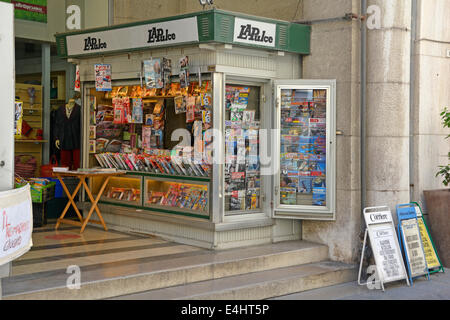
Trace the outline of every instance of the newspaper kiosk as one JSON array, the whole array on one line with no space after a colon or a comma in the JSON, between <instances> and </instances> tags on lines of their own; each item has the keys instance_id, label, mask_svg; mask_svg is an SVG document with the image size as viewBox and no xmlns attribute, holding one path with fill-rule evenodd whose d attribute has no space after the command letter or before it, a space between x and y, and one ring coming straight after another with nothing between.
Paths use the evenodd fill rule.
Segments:
<instances>
[{"instance_id":1,"label":"newspaper kiosk","mask_svg":"<svg viewBox=\"0 0 450 320\"><path fill-rule=\"evenodd\" d=\"M56 35L59 55L79 66L84 109L83 128L83 168L106 167L128 171L124 177L112 178L99 203L104 218L108 226L154 234L184 243L219 249L301 238L299 219L308 219L334 221L335 217L335 80L301 80L301 58L309 53L310 27L286 22L213 9L174 17ZM91 186L94 195L102 184L101 179L92 179Z\"/></svg>"}]
</instances>

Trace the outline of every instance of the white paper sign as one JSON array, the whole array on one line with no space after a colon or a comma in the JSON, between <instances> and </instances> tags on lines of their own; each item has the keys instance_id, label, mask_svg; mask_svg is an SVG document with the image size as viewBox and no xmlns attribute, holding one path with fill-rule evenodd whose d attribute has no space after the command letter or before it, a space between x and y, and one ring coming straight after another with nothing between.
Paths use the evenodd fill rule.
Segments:
<instances>
[{"instance_id":1,"label":"white paper sign","mask_svg":"<svg viewBox=\"0 0 450 320\"><path fill-rule=\"evenodd\" d=\"M403 241L405 244L411 273L411 277L414 277L422 275L427 274L427 267L423 247L422 242L420 236L418 224L417 219L408 219L401 222L402 231L403 235Z\"/></svg>"},{"instance_id":2,"label":"white paper sign","mask_svg":"<svg viewBox=\"0 0 450 320\"><path fill-rule=\"evenodd\" d=\"M31 248L32 244L33 217L32 212L32 206L30 190L30 186L28 185L22 188L4 192L0 192L0 265L5 264L19 257L27 252Z\"/></svg>"},{"instance_id":3,"label":"white paper sign","mask_svg":"<svg viewBox=\"0 0 450 320\"><path fill-rule=\"evenodd\" d=\"M403 271L400 259L400 253L396 243L396 239L392 227L383 225L373 226L371 231L372 235L371 240L373 252L377 257L377 263L379 263L379 271L381 272L381 276L384 282L389 282L404 279L406 275Z\"/></svg>"},{"instance_id":4,"label":"white paper sign","mask_svg":"<svg viewBox=\"0 0 450 320\"><path fill-rule=\"evenodd\" d=\"M238 42L253 45L265 46L270 47L275 47L276 37L276 24L267 23L258 21L243 19L239 18L235 18L234 35L234 42Z\"/></svg>"},{"instance_id":5,"label":"white paper sign","mask_svg":"<svg viewBox=\"0 0 450 320\"><path fill-rule=\"evenodd\" d=\"M378 211L376 212L364 212L364 216L368 230L371 245L377 267L379 277L384 283L396 281L404 279L407 277L405 268L393 222L391 211Z\"/></svg>"},{"instance_id":6,"label":"white paper sign","mask_svg":"<svg viewBox=\"0 0 450 320\"><path fill-rule=\"evenodd\" d=\"M160 46L199 41L197 23L197 17L188 18L175 20L151 24L120 28L109 30L67 36L67 48L68 56L110 52L128 49L133 49Z\"/></svg>"}]
</instances>

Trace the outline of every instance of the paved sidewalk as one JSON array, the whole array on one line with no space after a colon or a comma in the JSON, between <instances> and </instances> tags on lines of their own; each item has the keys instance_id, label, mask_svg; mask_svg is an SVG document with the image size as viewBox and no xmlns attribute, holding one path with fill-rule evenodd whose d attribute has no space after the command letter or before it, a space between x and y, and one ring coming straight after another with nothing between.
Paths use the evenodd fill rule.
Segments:
<instances>
[{"instance_id":1,"label":"paved sidewalk","mask_svg":"<svg viewBox=\"0 0 450 320\"><path fill-rule=\"evenodd\" d=\"M415 279L413 286L408 287L405 281L391 283L385 284L385 293L380 290L370 290L365 286L358 286L357 281L353 282L309 291L285 296L272 299L273 300L450 300L450 269L446 269L445 273L431 274L431 281L427 281L426 277Z\"/></svg>"}]
</instances>

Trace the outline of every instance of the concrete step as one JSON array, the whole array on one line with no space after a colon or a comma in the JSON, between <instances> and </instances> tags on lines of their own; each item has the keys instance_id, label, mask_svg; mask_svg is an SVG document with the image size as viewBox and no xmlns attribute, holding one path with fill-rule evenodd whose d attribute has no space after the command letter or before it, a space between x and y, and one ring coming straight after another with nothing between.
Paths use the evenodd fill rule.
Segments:
<instances>
[{"instance_id":1,"label":"concrete step","mask_svg":"<svg viewBox=\"0 0 450 320\"><path fill-rule=\"evenodd\" d=\"M356 280L357 274L357 266L327 261L322 262L276 269L206 281L168 288L130 295L117 297L113 300L158 300L162 299L167 300L257 300L273 298L314 289L326 287Z\"/></svg>"},{"instance_id":2,"label":"concrete step","mask_svg":"<svg viewBox=\"0 0 450 320\"><path fill-rule=\"evenodd\" d=\"M187 252L185 256L178 254L175 258L170 255L153 258L149 260L137 259L131 263L105 267L81 267L81 284L80 289L71 290L65 285L70 274L66 274L66 270L61 270L16 276L3 280L3 296L4 300L28 299L41 300L102 299L133 294L141 292L240 275L245 278L248 273L260 272L275 269L314 263L328 260L328 248L323 245L302 241L292 241L281 243L220 251L200 250L192 252Z\"/></svg>"}]
</instances>

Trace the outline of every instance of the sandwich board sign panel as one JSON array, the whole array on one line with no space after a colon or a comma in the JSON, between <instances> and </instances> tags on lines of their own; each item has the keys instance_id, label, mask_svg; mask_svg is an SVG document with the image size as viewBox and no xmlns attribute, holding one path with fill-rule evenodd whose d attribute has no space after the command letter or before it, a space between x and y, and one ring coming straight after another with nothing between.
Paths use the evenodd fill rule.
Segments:
<instances>
[{"instance_id":1,"label":"sandwich board sign panel","mask_svg":"<svg viewBox=\"0 0 450 320\"><path fill-rule=\"evenodd\" d=\"M364 256L364 252L368 235L374 256L378 278L384 292L384 284L395 281L406 280L409 286L409 283L394 225L391 212L388 207L372 207L364 209L364 217L366 224L366 228L358 278L358 284L365 285L360 283L362 263Z\"/></svg>"},{"instance_id":2,"label":"sandwich board sign panel","mask_svg":"<svg viewBox=\"0 0 450 320\"><path fill-rule=\"evenodd\" d=\"M444 272L444 268L443 268L435 246L430 233L427 225L423 216L421 206L416 202L411 203L414 206L418 220L419 227L420 233L422 240L427 264L430 275L432 273L440 272L440 271Z\"/></svg>"},{"instance_id":3,"label":"sandwich board sign panel","mask_svg":"<svg viewBox=\"0 0 450 320\"><path fill-rule=\"evenodd\" d=\"M430 279L421 236L420 234L419 225L414 205L407 204L397 206L398 225L399 241L402 243L408 268L409 277L412 284L413 279L422 276L426 276Z\"/></svg>"}]
</instances>

